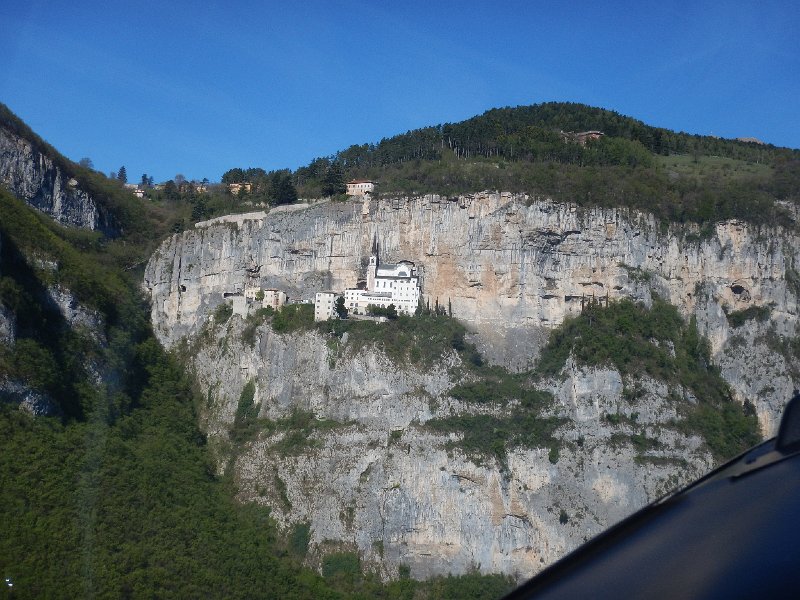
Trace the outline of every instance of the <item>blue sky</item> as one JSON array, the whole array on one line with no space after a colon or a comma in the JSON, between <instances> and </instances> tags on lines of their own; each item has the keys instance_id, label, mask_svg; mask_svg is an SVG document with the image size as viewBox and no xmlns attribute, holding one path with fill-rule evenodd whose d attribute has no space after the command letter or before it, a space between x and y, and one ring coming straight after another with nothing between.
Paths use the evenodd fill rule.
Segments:
<instances>
[{"instance_id":1,"label":"blue sky","mask_svg":"<svg viewBox=\"0 0 800 600\"><path fill-rule=\"evenodd\" d=\"M98 170L109 172L124 164L132 181L147 173L162 181L180 173L189 178L216 180L231 167L293 168L356 143L375 141L417 127L465 119L493 107L523 105L553 100L574 101L612 109L661 127L725 137L752 136L780 146L800 147L800 2L593 2L382 1L218 2L82 2L11 0L0 9L0 99L43 137L74 161L88 155Z\"/></svg>"}]
</instances>

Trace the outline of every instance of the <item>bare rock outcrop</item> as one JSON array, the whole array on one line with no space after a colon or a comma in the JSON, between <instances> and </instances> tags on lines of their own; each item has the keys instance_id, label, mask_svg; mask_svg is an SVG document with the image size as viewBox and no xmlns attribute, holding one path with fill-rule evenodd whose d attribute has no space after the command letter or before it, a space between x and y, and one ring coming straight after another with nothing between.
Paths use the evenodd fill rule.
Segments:
<instances>
[{"instance_id":1,"label":"bare rock outcrop","mask_svg":"<svg viewBox=\"0 0 800 600\"><path fill-rule=\"evenodd\" d=\"M309 562L316 564L327 551L357 551L363 562L387 577L396 577L401 566L407 566L415 578L474 570L528 577L589 538L657 497L707 471L713 463L700 438L679 433L672 424L677 415L664 384L646 378L625 382L615 370L580 368L569 362L559 378L547 384L555 399L547 414L562 419L555 441L510 449L504 464L489 451L475 454L460 447L461 433L427 426L433 420L482 412L502 416L510 407L460 402L447 394L455 383L450 368L460 363L455 353L427 369L394 362L374 347L351 348L346 340L333 346L318 331L280 335L264 324L256 330L253 347L242 341L245 322L235 315L225 325L209 326L193 344L186 358L208 396L201 417L221 469L231 469L239 489L239 500L271 506L273 517L287 530L306 524L310 532ZM264 428L239 446L231 441L240 394L249 381L254 387L254 402L260 417L287 423L282 429ZM285 421L298 410L310 412L319 426L301 434ZM635 400L623 397L624 382L640 389ZM640 439L657 440L642 448Z\"/></svg>"},{"instance_id":2,"label":"bare rock outcrop","mask_svg":"<svg viewBox=\"0 0 800 600\"><path fill-rule=\"evenodd\" d=\"M47 214L63 225L101 231L108 235L115 235L116 231L110 215L89 193L81 188L78 182L62 169L59 163L29 140L19 136L6 128L0 126L0 184L4 185L10 192L33 207Z\"/></svg>"}]
</instances>

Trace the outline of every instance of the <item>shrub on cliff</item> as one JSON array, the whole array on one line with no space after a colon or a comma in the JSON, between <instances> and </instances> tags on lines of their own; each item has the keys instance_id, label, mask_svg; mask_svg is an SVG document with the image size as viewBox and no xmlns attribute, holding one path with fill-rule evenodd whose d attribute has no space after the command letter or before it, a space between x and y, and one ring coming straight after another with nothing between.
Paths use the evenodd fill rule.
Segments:
<instances>
[{"instance_id":1,"label":"shrub on cliff","mask_svg":"<svg viewBox=\"0 0 800 600\"><path fill-rule=\"evenodd\" d=\"M733 401L730 390L711 360L709 343L699 333L693 316L687 324L673 306L656 297L650 309L626 299L603 306L597 303L588 303L580 316L569 319L552 331L548 343L543 350L536 370L539 376L553 376L559 373L570 355L577 364L613 367L624 376L648 375L673 386L680 386L694 394L696 403L681 401L678 410L682 418L676 426L685 431L701 435L717 459L729 458L759 441L758 424L753 412Z\"/></svg>"}]
</instances>

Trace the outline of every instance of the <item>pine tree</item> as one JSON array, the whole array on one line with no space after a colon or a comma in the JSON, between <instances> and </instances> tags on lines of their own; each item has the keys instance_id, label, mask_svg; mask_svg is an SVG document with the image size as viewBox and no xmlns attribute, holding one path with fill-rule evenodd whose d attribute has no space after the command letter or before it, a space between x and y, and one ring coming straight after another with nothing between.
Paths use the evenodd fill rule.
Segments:
<instances>
[{"instance_id":1,"label":"pine tree","mask_svg":"<svg viewBox=\"0 0 800 600\"><path fill-rule=\"evenodd\" d=\"M344 180L344 176L341 167L338 163L334 162L328 168L323 178L321 191L324 196L332 196L345 193L346 191L346 186Z\"/></svg>"},{"instance_id":2,"label":"pine tree","mask_svg":"<svg viewBox=\"0 0 800 600\"><path fill-rule=\"evenodd\" d=\"M127 183L127 175L125 165L121 166L117 174L117 180L121 182L123 184Z\"/></svg>"},{"instance_id":3,"label":"pine tree","mask_svg":"<svg viewBox=\"0 0 800 600\"><path fill-rule=\"evenodd\" d=\"M339 296L336 301L335 306L335 310L337 314L340 319L346 319L348 314L348 310L345 305L345 301L343 297Z\"/></svg>"}]
</instances>

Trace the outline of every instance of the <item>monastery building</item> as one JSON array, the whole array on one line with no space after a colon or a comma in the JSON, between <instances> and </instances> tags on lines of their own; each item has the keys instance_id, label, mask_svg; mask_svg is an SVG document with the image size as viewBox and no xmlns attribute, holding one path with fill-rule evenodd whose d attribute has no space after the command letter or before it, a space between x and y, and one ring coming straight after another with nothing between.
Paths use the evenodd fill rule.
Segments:
<instances>
[{"instance_id":1,"label":"monastery building","mask_svg":"<svg viewBox=\"0 0 800 600\"><path fill-rule=\"evenodd\" d=\"M366 289L350 288L346 290L344 296L346 309L356 314L365 314L368 305L375 305L386 308L393 303L398 313L413 315L417 308L420 296L419 280L414 262L403 260L396 264L390 264L378 265L377 256L373 255L370 259L367 275Z\"/></svg>"}]
</instances>

